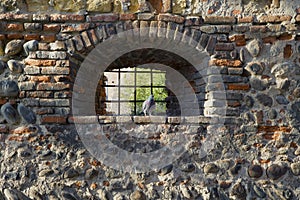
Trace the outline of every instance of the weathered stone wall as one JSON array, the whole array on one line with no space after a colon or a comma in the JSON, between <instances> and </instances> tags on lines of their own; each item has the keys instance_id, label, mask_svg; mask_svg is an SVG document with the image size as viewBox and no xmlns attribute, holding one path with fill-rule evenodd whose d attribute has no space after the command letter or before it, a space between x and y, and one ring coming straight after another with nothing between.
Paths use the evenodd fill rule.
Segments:
<instances>
[{"instance_id":1,"label":"weathered stone wall","mask_svg":"<svg viewBox=\"0 0 300 200\"><path fill-rule=\"evenodd\" d=\"M214 199L300 199L299 177L300 172L300 139L299 135L300 115L299 69L300 61L300 9L297 1L290 0L284 1L275 0L269 1L244 0L240 1L184 0L173 1L167 0L77 1L52 0L48 1L26 0L2 0L0 4L0 93L1 117L0 115L1 161L0 198L15 199ZM172 67L188 78L193 87L205 116L221 116L225 120L223 126L217 128L205 117L186 118L185 124L179 124L180 118L170 117L161 123L151 124L147 117L126 118L125 123L136 124L135 131L145 130L149 140L148 144L152 151L164 144L176 133L193 135L183 156L174 163L158 171L137 174L117 171L96 160L85 148L75 130L71 107L71 103L74 80L81 65L87 55L100 43L125 31L135 29L135 34L153 37L170 38L169 31L165 32L155 28L164 28L182 34L182 39L172 35L174 41L186 43L188 37L191 47L206 53L210 60L209 65L204 67L212 71L205 77L197 76L193 70L186 70L188 66L176 60ZM123 130L124 118L94 117L83 119L87 124L96 118L106 126L107 136L117 145L129 151L147 151L145 143L132 139L129 133L125 133L122 141L116 136ZM204 143L206 136L214 132L217 137L204 157L198 154ZM223 80L221 84L214 74L214 68L220 69ZM101 115L106 113L103 106L96 112ZM226 94L226 105L218 103L223 99ZM219 91L224 86L226 91L222 96ZM104 98L105 94L98 88L98 94ZM226 117L223 112L225 106Z\"/></svg>"}]
</instances>

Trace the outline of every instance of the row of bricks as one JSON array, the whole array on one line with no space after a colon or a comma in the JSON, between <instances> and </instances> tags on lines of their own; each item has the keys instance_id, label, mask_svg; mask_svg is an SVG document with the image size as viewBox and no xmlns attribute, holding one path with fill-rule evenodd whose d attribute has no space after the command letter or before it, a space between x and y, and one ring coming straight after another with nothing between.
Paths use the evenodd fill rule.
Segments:
<instances>
[{"instance_id":1,"label":"row of bricks","mask_svg":"<svg viewBox=\"0 0 300 200\"><path fill-rule=\"evenodd\" d=\"M35 76L23 75L22 78L20 76L19 80L20 84L22 80L22 82L28 81L37 82L69 82L73 80L70 76L64 75L56 75L52 76L48 75L41 75Z\"/></svg>"},{"instance_id":2,"label":"row of bricks","mask_svg":"<svg viewBox=\"0 0 300 200\"><path fill-rule=\"evenodd\" d=\"M14 39L37 40L41 40L44 42L53 42L57 39L56 37L56 33L61 32L63 33L70 32L81 32L89 29L94 30L100 29L98 27L103 27L106 35L116 34L121 31L125 31L134 28L144 27L157 28L170 28L170 23L172 26L172 22L167 23L163 21L128 21L124 22L119 22L116 24L109 23L107 24L92 23L74 24L67 24L63 25L55 24L49 24L41 25L36 25L36 23L30 23L31 27L41 27L41 30L48 31L48 33L42 32L42 34L37 32L32 33L17 33L17 32L5 34L0 34L0 40L9 39ZM266 33L268 32L276 34L279 32L285 33L281 30L291 31L295 31L299 28L294 24L290 24L284 25L278 24L276 25L251 25L253 26L245 25L215 25L193 26L191 30L198 29L202 32L210 34L221 33L231 33L229 32L245 33L249 31L252 33ZM9 30L23 31L23 24L8 24ZM180 30L183 30L183 26L180 26ZM55 33L49 33L51 31ZM190 28L186 28L186 30Z\"/></svg>"},{"instance_id":3,"label":"row of bricks","mask_svg":"<svg viewBox=\"0 0 300 200\"><path fill-rule=\"evenodd\" d=\"M143 21L139 22L136 21L132 23L125 22L124 24L119 24L115 26L112 24L101 25L94 29L82 32L82 33L76 36L71 40L66 41L67 48L72 52L78 51L81 52L91 48L97 44L102 40L107 38L111 35L133 28L145 28L149 27L151 29L142 29L140 34L152 36L151 34L157 34L158 38L161 35L166 34L163 29L156 29L159 27L163 28L170 29L183 33L183 39L187 36L197 41L199 40L207 43L201 46L205 47L206 44L209 44L207 49L209 53L213 53L213 48L210 48L216 45L216 50L223 51L229 51L234 49L234 45L233 47L232 44L216 44L216 39L214 37L210 37L206 34L203 34L204 30L188 29L190 28L183 29L180 25L169 22L170 23L152 21L152 22ZM236 46L242 46L246 45L246 36L242 34L240 35L236 34L239 36L231 37L230 41L236 42ZM278 36L271 36L281 40L289 40L293 39L293 35L291 34L284 33ZM249 28L254 32L257 32L258 30L265 31L265 26L255 26ZM221 30L227 29L228 34L231 30L231 26L220 25ZM206 32L213 33L218 32L216 26L209 26L214 30ZM222 41L227 42L227 37L225 34ZM267 44L269 36L264 40ZM237 26L240 28L245 29L243 28L249 29L248 27L243 27ZM157 30L157 33L153 30ZM226 31L220 31L223 33Z\"/></svg>"},{"instance_id":4,"label":"row of bricks","mask_svg":"<svg viewBox=\"0 0 300 200\"><path fill-rule=\"evenodd\" d=\"M211 16L199 17L189 16L185 17L178 15L174 15L166 13L155 15L151 13L127 14L116 14L112 13L104 14L88 15L88 16L77 14L49 14L51 15L43 14L9 14L0 14L0 20L12 21L41 22L57 22L61 23L68 22L97 22L101 21L106 22L111 22L127 20L151 20L155 19L165 21L171 21L179 23L185 22L189 24L194 22L198 18L200 22L211 24L223 24L246 23L277 23L285 21L290 21L293 17L289 15L275 15L251 16L244 17L224 16ZM300 21L300 13L295 18L296 22Z\"/></svg>"},{"instance_id":5,"label":"row of bricks","mask_svg":"<svg viewBox=\"0 0 300 200\"><path fill-rule=\"evenodd\" d=\"M90 29L94 28L100 24L96 23L92 23L60 24L52 24L30 23L9 23L7 24L3 22L0 25L0 32L14 32L14 34L25 31L30 32L26 35L38 35L37 32L65 33L74 32L79 32ZM259 25L223 25L210 25L205 24L199 25L196 23L192 27L207 33L228 33L232 31L239 32L248 32L246 31L255 32L279 32L284 29L288 31L297 31L298 27L294 24L287 24L283 25L279 24ZM163 21L156 21L154 20L150 21L142 20L137 22L145 23L145 25L143 26L150 27L150 23L162 23L159 27L164 27L162 24L167 22Z\"/></svg>"}]
</instances>

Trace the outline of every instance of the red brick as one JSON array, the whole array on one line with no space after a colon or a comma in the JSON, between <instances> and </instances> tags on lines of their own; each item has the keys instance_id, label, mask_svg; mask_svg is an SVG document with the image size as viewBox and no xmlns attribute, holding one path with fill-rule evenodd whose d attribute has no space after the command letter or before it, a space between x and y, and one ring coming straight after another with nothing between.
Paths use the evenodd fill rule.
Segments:
<instances>
[{"instance_id":1,"label":"red brick","mask_svg":"<svg viewBox=\"0 0 300 200\"><path fill-rule=\"evenodd\" d=\"M264 25L252 25L254 26L250 26L250 31L255 33L259 32L263 33L267 32L267 27Z\"/></svg>"},{"instance_id":2,"label":"red brick","mask_svg":"<svg viewBox=\"0 0 300 200\"><path fill-rule=\"evenodd\" d=\"M65 33L68 32L80 32L86 30L88 30L90 26L90 24L88 23L85 23L81 24L65 24L61 25L61 32Z\"/></svg>"},{"instance_id":3,"label":"red brick","mask_svg":"<svg viewBox=\"0 0 300 200\"><path fill-rule=\"evenodd\" d=\"M236 46L242 46L246 45L246 41L245 36L244 34L236 34L231 36L230 35L229 40L236 43Z\"/></svg>"},{"instance_id":4,"label":"red brick","mask_svg":"<svg viewBox=\"0 0 300 200\"><path fill-rule=\"evenodd\" d=\"M19 32L24 31L24 29L23 24L17 23L10 23L12 24L7 24L6 26L6 30L9 31L18 31Z\"/></svg>"},{"instance_id":5,"label":"red brick","mask_svg":"<svg viewBox=\"0 0 300 200\"><path fill-rule=\"evenodd\" d=\"M290 58L291 57L293 52L292 47L290 44L287 44L284 48L284 58Z\"/></svg>"},{"instance_id":6,"label":"red brick","mask_svg":"<svg viewBox=\"0 0 300 200\"><path fill-rule=\"evenodd\" d=\"M46 31L58 33L61 29L61 25L57 24L44 24L43 26L43 30Z\"/></svg>"},{"instance_id":7,"label":"red brick","mask_svg":"<svg viewBox=\"0 0 300 200\"><path fill-rule=\"evenodd\" d=\"M250 89L250 85L248 84L229 84L227 86L229 91L230 90L249 90Z\"/></svg>"},{"instance_id":8,"label":"red brick","mask_svg":"<svg viewBox=\"0 0 300 200\"><path fill-rule=\"evenodd\" d=\"M56 39L56 35L42 35L41 37L41 41L46 42L54 42Z\"/></svg>"},{"instance_id":9,"label":"red brick","mask_svg":"<svg viewBox=\"0 0 300 200\"><path fill-rule=\"evenodd\" d=\"M6 36L4 34L0 34L0 40L5 40Z\"/></svg>"},{"instance_id":10,"label":"red brick","mask_svg":"<svg viewBox=\"0 0 300 200\"><path fill-rule=\"evenodd\" d=\"M31 40L40 40L40 34L36 34L32 33L34 34L26 34L24 35L24 39L28 41Z\"/></svg>"},{"instance_id":11,"label":"red brick","mask_svg":"<svg viewBox=\"0 0 300 200\"><path fill-rule=\"evenodd\" d=\"M275 36L270 36L263 38L263 42L266 43L274 44L277 40L277 37Z\"/></svg>"},{"instance_id":12,"label":"red brick","mask_svg":"<svg viewBox=\"0 0 300 200\"><path fill-rule=\"evenodd\" d=\"M221 66L226 66L235 67L239 67L243 64L242 63L240 60L236 60L222 59L212 59L212 61L211 59L209 63L211 67L212 65Z\"/></svg>"},{"instance_id":13,"label":"red brick","mask_svg":"<svg viewBox=\"0 0 300 200\"><path fill-rule=\"evenodd\" d=\"M240 10L236 10L236 9L232 11L233 16L234 15L238 15L241 14L242 11Z\"/></svg>"},{"instance_id":14,"label":"red brick","mask_svg":"<svg viewBox=\"0 0 300 200\"><path fill-rule=\"evenodd\" d=\"M118 20L119 16L118 14L97 14L99 15L89 16L89 21L94 22L103 22L101 21L108 22L114 22Z\"/></svg>"},{"instance_id":15,"label":"red brick","mask_svg":"<svg viewBox=\"0 0 300 200\"><path fill-rule=\"evenodd\" d=\"M227 105L231 107L240 107L241 105L242 104L238 101L227 101Z\"/></svg>"},{"instance_id":16,"label":"red brick","mask_svg":"<svg viewBox=\"0 0 300 200\"><path fill-rule=\"evenodd\" d=\"M84 15L70 14L66 15L60 14L53 14L51 15L50 16L50 21L55 22L81 22L85 21L85 17Z\"/></svg>"},{"instance_id":17,"label":"red brick","mask_svg":"<svg viewBox=\"0 0 300 200\"><path fill-rule=\"evenodd\" d=\"M125 13L127 14L120 14L119 16L119 20L123 21L130 20L136 20L136 14L127 13L129 14Z\"/></svg>"},{"instance_id":18,"label":"red brick","mask_svg":"<svg viewBox=\"0 0 300 200\"><path fill-rule=\"evenodd\" d=\"M19 33L10 33L12 34L7 34L7 39L11 40L14 39L23 39L23 34Z\"/></svg>"},{"instance_id":19,"label":"red brick","mask_svg":"<svg viewBox=\"0 0 300 200\"><path fill-rule=\"evenodd\" d=\"M232 24L236 23L236 18L231 16L205 16L204 19L204 23L213 24Z\"/></svg>"},{"instance_id":20,"label":"red brick","mask_svg":"<svg viewBox=\"0 0 300 200\"><path fill-rule=\"evenodd\" d=\"M29 59L25 59L25 64L33 66L55 66L56 64L56 60L43 60Z\"/></svg>"},{"instance_id":21,"label":"red brick","mask_svg":"<svg viewBox=\"0 0 300 200\"><path fill-rule=\"evenodd\" d=\"M30 14L18 14L8 13L6 14L0 14L0 20L16 21L31 21L32 17L32 15Z\"/></svg>"},{"instance_id":22,"label":"red brick","mask_svg":"<svg viewBox=\"0 0 300 200\"><path fill-rule=\"evenodd\" d=\"M292 17L288 15L265 15L263 16L262 16L258 19L260 23L276 23L286 21L290 21Z\"/></svg>"},{"instance_id":23,"label":"red brick","mask_svg":"<svg viewBox=\"0 0 300 200\"><path fill-rule=\"evenodd\" d=\"M86 48L89 48L93 46L88 36L88 33L85 31L81 33L81 36L84 42Z\"/></svg>"},{"instance_id":24,"label":"red brick","mask_svg":"<svg viewBox=\"0 0 300 200\"><path fill-rule=\"evenodd\" d=\"M291 128L286 126L259 126L258 128L258 132L268 132L266 133L271 132L290 132L291 130Z\"/></svg>"},{"instance_id":25,"label":"red brick","mask_svg":"<svg viewBox=\"0 0 300 200\"><path fill-rule=\"evenodd\" d=\"M180 24L184 22L185 18L181 16L177 15L173 15L169 14L165 13L167 14L159 14L158 16L158 20L161 21L173 22L180 23Z\"/></svg>"},{"instance_id":26,"label":"red brick","mask_svg":"<svg viewBox=\"0 0 300 200\"><path fill-rule=\"evenodd\" d=\"M64 83L39 83L37 86L37 90L56 90L54 91L59 90L70 89L70 84Z\"/></svg>"},{"instance_id":27,"label":"red brick","mask_svg":"<svg viewBox=\"0 0 300 200\"><path fill-rule=\"evenodd\" d=\"M63 76L55 76L53 77L56 83L57 82L65 82L70 81L71 77L70 76L66 76L62 75Z\"/></svg>"},{"instance_id":28,"label":"red brick","mask_svg":"<svg viewBox=\"0 0 300 200\"><path fill-rule=\"evenodd\" d=\"M10 133L11 134L20 134L18 135L27 134L35 134L38 130L38 128L34 126L26 127L28 126L22 126L11 130Z\"/></svg>"},{"instance_id":29,"label":"red brick","mask_svg":"<svg viewBox=\"0 0 300 200\"><path fill-rule=\"evenodd\" d=\"M290 40L294 37L293 36L292 34L285 33L281 35L277 38L280 40Z\"/></svg>"},{"instance_id":30,"label":"red brick","mask_svg":"<svg viewBox=\"0 0 300 200\"><path fill-rule=\"evenodd\" d=\"M253 21L253 16L248 16L246 17L238 18L238 23L252 23Z\"/></svg>"},{"instance_id":31,"label":"red brick","mask_svg":"<svg viewBox=\"0 0 300 200\"><path fill-rule=\"evenodd\" d=\"M67 124L67 117L59 116L43 116L41 119L41 123L44 124Z\"/></svg>"},{"instance_id":32,"label":"red brick","mask_svg":"<svg viewBox=\"0 0 300 200\"><path fill-rule=\"evenodd\" d=\"M267 140L278 140L280 138L280 134L278 133L264 133L266 134L262 134L262 137Z\"/></svg>"},{"instance_id":33,"label":"red brick","mask_svg":"<svg viewBox=\"0 0 300 200\"><path fill-rule=\"evenodd\" d=\"M53 98L53 92L47 91L27 91L26 93L26 97L29 98Z\"/></svg>"},{"instance_id":34,"label":"red brick","mask_svg":"<svg viewBox=\"0 0 300 200\"><path fill-rule=\"evenodd\" d=\"M92 43L95 45L99 43L98 37L97 37L94 29L92 29L88 31L88 33Z\"/></svg>"},{"instance_id":35,"label":"red brick","mask_svg":"<svg viewBox=\"0 0 300 200\"><path fill-rule=\"evenodd\" d=\"M50 82L51 81L51 77L49 76L31 76L30 79L30 81L39 82Z\"/></svg>"},{"instance_id":36,"label":"red brick","mask_svg":"<svg viewBox=\"0 0 300 200\"><path fill-rule=\"evenodd\" d=\"M229 40L231 41L244 40L245 39L245 35L243 34L234 34L236 35L229 36Z\"/></svg>"}]
</instances>

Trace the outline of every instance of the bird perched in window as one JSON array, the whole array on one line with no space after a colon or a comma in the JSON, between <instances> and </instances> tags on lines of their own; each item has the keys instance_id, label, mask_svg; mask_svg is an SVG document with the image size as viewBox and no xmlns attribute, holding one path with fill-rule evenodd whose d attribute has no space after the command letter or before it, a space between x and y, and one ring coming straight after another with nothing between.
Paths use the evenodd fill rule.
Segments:
<instances>
[{"instance_id":1,"label":"bird perched in window","mask_svg":"<svg viewBox=\"0 0 300 200\"><path fill-rule=\"evenodd\" d=\"M147 115L151 115L152 111L155 110L155 105L154 96L151 94L148 99L143 102L143 107L142 105L143 112L145 116Z\"/></svg>"}]
</instances>

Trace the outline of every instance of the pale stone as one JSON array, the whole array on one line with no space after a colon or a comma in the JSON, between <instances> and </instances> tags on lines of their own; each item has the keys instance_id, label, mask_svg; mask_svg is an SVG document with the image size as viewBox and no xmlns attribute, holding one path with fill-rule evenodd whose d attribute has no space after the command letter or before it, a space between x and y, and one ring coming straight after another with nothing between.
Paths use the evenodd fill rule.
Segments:
<instances>
[{"instance_id":1,"label":"pale stone","mask_svg":"<svg viewBox=\"0 0 300 200\"><path fill-rule=\"evenodd\" d=\"M113 0L87 0L87 11L95 12L99 12L104 13L111 12L112 10Z\"/></svg>"},{"instance_id":2,"label":"pale stone","mask_svg":"<svg viewBox=\"0 0 300 200\"><path fill-rule=\"evenodd\" d=\"M129 3L125 2L120 3L122 2L120 0L116 0L114 1L113 12L116 13L120 13L128 11L129 9L130 1Z\"/></svg>"},{"instance_id":3,"label":"pale stone","mask_svg":"<svg viewBox=\"0 0 300 200\"><path fill-rule=\"evenodd\" d=\"M5 54L9 56L15 55L21 52L23 47L23 43L25 43L21 40L13 40L9 42L6 46L5 50Z\"/></svg>"},{"instance_id":4,"label":"pale stone","mask_svg":"<svg viewBox=\"0 0 300 200\"><path fill-rule=\"evenodd\" d=\"M259 54L261 50L262 46L262 44L260 40L254 39L256 40L252 40L249 44L248 43L246 47L250 53L253 57L257 57Z\"/></svg>"},{"instance_id":5,"label":"pale stone","mask_svg":"<svg viewBox=\"0 0 300 200\"><path fill-rule=\"evenodd\" d=\"M48 11L49 9L49 3L48 5L49 0L26 0L27 6L27 10L30 12L35 12Z\"/></svg>"},{"instance_id":6,"label":"pale stone","mask_svg":"<svg viewBox=\"0 0 300 200\"><path fill-rule=\"evenodd\" d=\"M81 10L85 9L85 3L87 3L83 0L73 0L71 3L70 0L50 0L54 6L54 9L58 11L71 12L77 12Z\"/></svg>"},{"instance_id":7,"label":"pale stone","mask_svg":"<svg viewBox=\"0 0 300 200\"><path fill-rule=\"evenodd\" d=\"M173 1L173 3L172 12L176 14L182 14L183 12L186 8L187 7L186 0L180 0L176 1Z\"/></svg>"},{"instance_id":8,"label":"pale stone","mask_svg":"<svg viewBox=\"0 0 300 200\"><path fill-rule=\"evenodd\" d=\"M138 12L139 8L139 1L137 0L130 0L130 5L129 9L130 13L134 13Z\"/></svg>"},{"instance_id":9,"label":"pale stone","mask_svg":"<svg viewBox=\"0 0 300 200\"><path fill-rule=\"evenodd\" d=\"M289 62L285 62L283 63L279 63L273 66L271 70L271 73L275 75L275 77L282 78L286 78L294 74L295 72L296 67L294 63Z\"/></svg>"}]
</instances>

